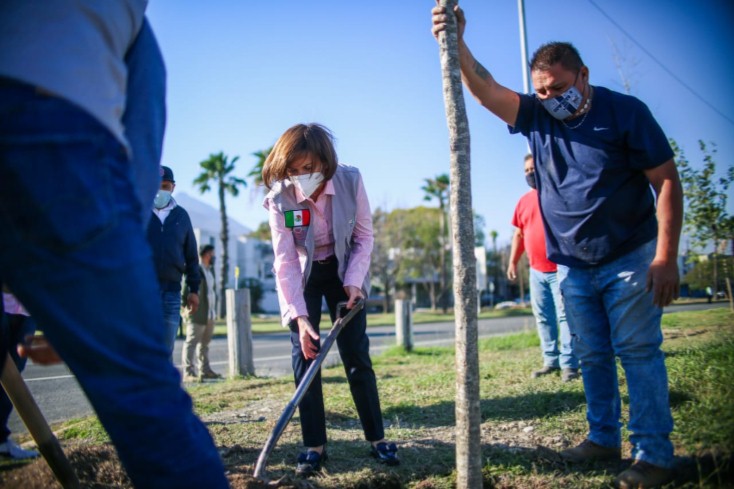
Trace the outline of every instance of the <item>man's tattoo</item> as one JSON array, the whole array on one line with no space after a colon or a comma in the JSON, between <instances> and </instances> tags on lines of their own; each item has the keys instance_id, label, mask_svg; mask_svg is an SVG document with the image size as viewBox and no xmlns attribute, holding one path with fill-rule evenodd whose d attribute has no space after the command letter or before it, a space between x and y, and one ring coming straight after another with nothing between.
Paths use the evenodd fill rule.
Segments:
<instances>
[{"instance_id":1,"label":"man's tattoo","mask_svg":"<svg viewBox=\"0 0 734 489\"><path fill-rule=\"evenodd\" d=\"M474 69L475 73L484 79L490 79L491 75L479 62L475 60L475 64Z\"/></svg>"}]
</instances>

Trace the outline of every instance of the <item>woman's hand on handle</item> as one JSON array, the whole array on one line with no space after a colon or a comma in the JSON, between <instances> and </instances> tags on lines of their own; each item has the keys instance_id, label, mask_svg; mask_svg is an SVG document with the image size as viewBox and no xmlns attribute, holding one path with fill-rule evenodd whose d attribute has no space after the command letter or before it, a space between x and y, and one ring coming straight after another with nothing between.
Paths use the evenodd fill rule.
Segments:
<instances>
[{"instance_id":1,"label":"woman's hand on handle","mask_svg":"<svg viewBox=\"0 0 734 489\"><path fill-rule=\"evenodd\" d=\"M319 334L314 329L307 316L300 316L296 319L299 330L299 338L302 352L305 358L309 360L315 359L318 354L318 349L317 344L320 338Z\"/></svg>"},{"instance_id":2,"label":"woman's hand on handle","mask_svg":"<svg viewBox=\"0 0 734 489\"><path fill-rule=\"evenodd\" d=\"M343 287L348 297L347 305L347 309L351 309L359 299L364 299L364 295L361 288L354 286L348 285Z\"/></svg>"}]
</instances>

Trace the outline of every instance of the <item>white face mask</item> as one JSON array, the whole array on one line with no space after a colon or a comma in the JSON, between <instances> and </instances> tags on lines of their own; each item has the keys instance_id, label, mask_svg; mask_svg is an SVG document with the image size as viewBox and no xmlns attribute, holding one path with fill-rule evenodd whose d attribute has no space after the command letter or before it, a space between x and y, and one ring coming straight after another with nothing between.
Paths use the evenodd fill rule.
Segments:
<instances>
[{"instance_id":1,"label":"white face mask","mask_svg":"<svg viewBox=\"0 0 734 489\"><path fill-rule=\"evenodd\" d=\"M308 198L314 193L324 180L323 175L319 172L315 173L307 174L302 175L292 176L290 178L293 184Z\"/></svg>"}]
</instances>

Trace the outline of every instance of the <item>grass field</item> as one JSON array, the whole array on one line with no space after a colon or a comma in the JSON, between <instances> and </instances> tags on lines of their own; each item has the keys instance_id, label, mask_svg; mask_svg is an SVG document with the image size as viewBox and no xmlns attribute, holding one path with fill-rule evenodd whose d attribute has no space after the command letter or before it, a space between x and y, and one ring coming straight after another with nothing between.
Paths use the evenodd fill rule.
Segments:
<instances>
[{"instance_id":1,"label":"grass field","mask_svg":"<svg viewBox=\"0 0 734 489\"><path fill-rule=\"evenodd\" d=\"M388 438L400 444L401 466L387 468L370 459L342 368L335 367L323 371L330 459L321 475L306 482L291 479L295 459L301 447L297 416L292 421L269 459L268 474L273 479L283 478L276 487L362 488L401 487L420 489L452 488L455 482L454 441L454 353L452 348L419 348L409 354L395 348L374 359ZM534 380L528 375L539 363L538 339L530 332L485 340L480 342L481 433L485 487L510 488L590 488L609 487L616 473L624 469L630 460L580 467L564 465L555 452L580 442L586 435L585 401L581 382L562 383L557 375ZM663 322L667 363L675 428L672 438L680 461L676 487L701 488L732 487L734 443L734 314L723 308L704 311L666 314ZM265 487L250 478L257 456L294 389L291 378L246 378L186 386L194 399L196 412L203 418L220 448L233 488ZM110 451L105 433L94 416L55 427L63 443L74 453L82 446L88 459L90 446L106 454ZM124 476L95 473L96 483L124 487ZM620 368L624 423L628 417L628 403L623 376ZM42 460L10 472L43 471ZM0 487L12 479L0 471ZM625 443L623 456L629 458L629 446Z\"/></svg>"}]
</instances>

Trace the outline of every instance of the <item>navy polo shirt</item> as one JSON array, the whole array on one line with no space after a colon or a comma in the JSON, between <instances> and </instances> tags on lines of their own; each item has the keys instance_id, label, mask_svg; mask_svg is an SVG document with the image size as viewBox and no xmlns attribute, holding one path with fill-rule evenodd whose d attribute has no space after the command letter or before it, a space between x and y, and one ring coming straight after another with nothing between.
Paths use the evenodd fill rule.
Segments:
<instances>
[{"instance_id":1,"label":"navy polo shirt","mask_svg":"<svg viewBox=\"0 0 734 489\"><path fill-rule=\"evenodd\" d=\"M541 211L546 232L548 258L553 262L571 267L588 267L608 262L633 250L658 236L654 194L643 171L660 165L673 158L673 152L665 135L645 104L634 97L618 93L602 87L595 87L590 112L565 124L552 117L534 96L520 94L520 106L515 127L509 127L511 133L521 133L528 138L534 159Z\"/></svg>"}]
</instances>

